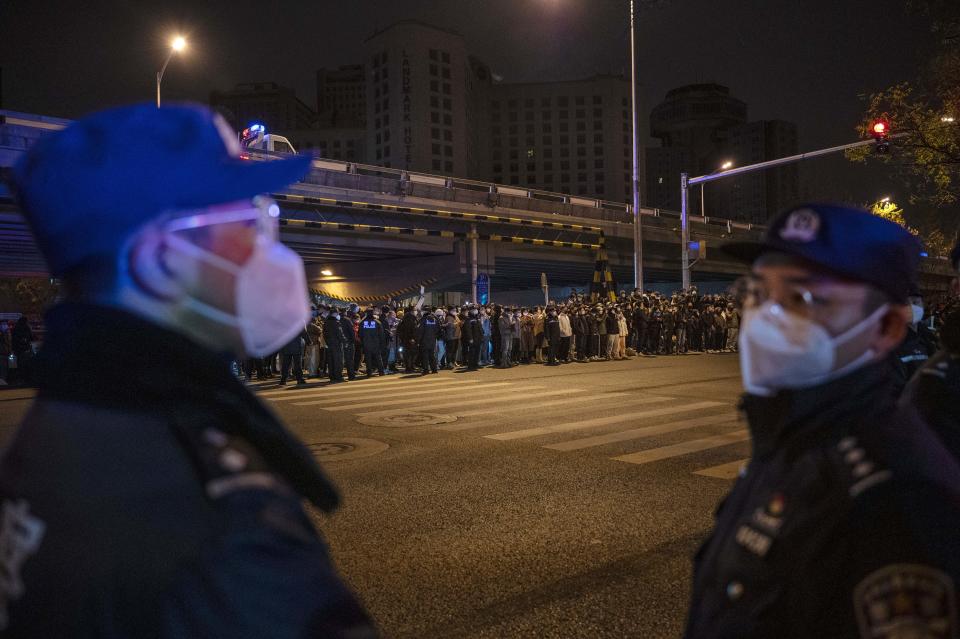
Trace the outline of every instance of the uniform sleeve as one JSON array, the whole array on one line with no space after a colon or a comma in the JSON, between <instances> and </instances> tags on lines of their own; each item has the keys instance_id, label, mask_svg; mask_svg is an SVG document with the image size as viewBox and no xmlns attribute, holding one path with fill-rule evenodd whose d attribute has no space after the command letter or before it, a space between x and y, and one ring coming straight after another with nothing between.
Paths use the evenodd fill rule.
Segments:
<instances>
[{"instance_id":1,"label":"uniform sleeve","mask_svg":"<svg viewBox=\"0 0 960 639\"><path fill-rule=\"evenodd\" d=\"M330 638L364 639L377 636L377 631L364 609L336 572L323 542L318 536L295 498L278 495L268 490L242 490L221 500L227 519L220 537L212 541L199 563L182 571L170 590L164 608L164 637L213 637Z\"/></svg>"},{"instance_id":2,"label":"uniform sleeve","mask_svg":"<svg viewBox=\"0 0 960 639\"><path fill-rule=\"evenodd\" d=\"M909 637L953 637L959 635L957 587L960 575L960 507L954 495L929 484L919 483L898 486L892 479L883 486L868 491L856 499L850 517L845 588L860 637L875 639Z\"/></svg>"}]
</instances>

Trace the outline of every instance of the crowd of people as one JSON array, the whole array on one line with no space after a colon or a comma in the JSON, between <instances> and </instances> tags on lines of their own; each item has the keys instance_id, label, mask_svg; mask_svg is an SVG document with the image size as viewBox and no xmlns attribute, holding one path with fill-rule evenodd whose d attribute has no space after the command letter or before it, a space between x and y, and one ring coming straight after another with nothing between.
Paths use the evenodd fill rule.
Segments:
<instances>
[{"instance_id":1,"label":"crowd of people","mask_svg":"<svg viewBox=\"0 0 960 639\"><path fill-rule=\"evenodd\" d=\"M700 295L695 287L667 296L657 292L621 291L616 301L590 301L577 292L564 301L533 307L495 304L428 307L392 304L361 309L358 305L336 306L324 304L313 305L311 323L275 356L238 362L238 370L249 380L277 377L282 385L292 377L305 384L305 375L327 377L333 382L356 379L361 370L368 376L400 372L428 374L459 367L472 370L487 366L506 368L523 364L561 365L565 363L621 360L639 355L650 356L703 352L712 353L736 351L740 317L733 294Z\"/></svg>"}]
</instances>

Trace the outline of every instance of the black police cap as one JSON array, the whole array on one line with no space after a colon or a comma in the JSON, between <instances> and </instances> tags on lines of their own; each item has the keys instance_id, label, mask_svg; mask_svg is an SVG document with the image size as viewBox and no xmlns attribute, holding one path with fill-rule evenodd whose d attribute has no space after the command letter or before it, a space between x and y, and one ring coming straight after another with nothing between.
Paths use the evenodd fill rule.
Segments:
<instances>
[{"instance_id":1,"label":"black police cap","mask_svg":"<svg viewBox=\"0 0 960 639\"><path fill-rule=\"evenodd\" d=\"M906 303L910 291L915 289L921 250L921 245L914 236L901 226L861 209L839 205L807 204L789 210L776 217L770 224L760 242L736 242L723 245L719 250L733 257L751 262L764 253L779 252L794 256L808 263L840 277L870 284L887 294L896 303Z\"/></svg>"}]
</instances>

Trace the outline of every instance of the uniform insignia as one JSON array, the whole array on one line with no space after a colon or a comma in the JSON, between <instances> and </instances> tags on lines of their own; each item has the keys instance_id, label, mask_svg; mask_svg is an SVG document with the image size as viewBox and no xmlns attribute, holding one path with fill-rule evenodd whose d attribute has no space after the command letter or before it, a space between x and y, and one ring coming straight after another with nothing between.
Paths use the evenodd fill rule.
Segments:
<instances>
[{"instance_id":1,"label":"uniform insignia","mask_svg":"<svg viewBox=\"0 0 960 639\"><path fill-rule=\"evenodd\" d=\"M735 536L736 542L751 552L761 557L766 555L772 543L772 538L764 534L757 531L751 527L743 524L737 531Z\"/></svg>"},{"instance_id":2,"label":"uniform insignia","mask_svg":"<svg viewBox=\"0 0 960 639\"><path fill-rule=\"evenodd\" d=\"M820 226L820 219L818 214L814 210L805 208L794 211L787 217L784 225L779 232L780 237L785 240L805 243L813 241L817 236Z\"/></svg>"},{"instance_id":3,"label":"uniform insignia","mask_svg":"<svg viewBox=\"0 0 960 639\"><path fill-rule=\"evenodd\" d=\"M776 492L773 496L767 506L767 513L772 516L778 517L783 513L785 505L785 500L782 494Z\"/></svg>"},{"instance_id":4,"label":"uniform insignia","mask_svg":"<svg viewBox=\"0 0 960 639\"><path fill-rule=\"evenodd\" d=\"M29 505L24 499L14 502L4 500L2 508L2 521L0 521L0 630L6 629L8 622L7 603L22 596L24 588L21 576L21 567L25 560L36 551L43 537L46 525L43 521L29 513Z\"/></svg>"},{"instance_id":5,"label":"uniform insignia","mask_svg":"<svg viewBox=\"0 0 960 639\"><path fill-rule=\"evenodd\" d=\"M927 566L915 564L894 564L875 571L862 580L854 589L854 602L857 621L861 636L882 639L886 638L919 637L934 639L957 636L956 596L953 581L946 573Z\"/></svg>"}]
</instances>

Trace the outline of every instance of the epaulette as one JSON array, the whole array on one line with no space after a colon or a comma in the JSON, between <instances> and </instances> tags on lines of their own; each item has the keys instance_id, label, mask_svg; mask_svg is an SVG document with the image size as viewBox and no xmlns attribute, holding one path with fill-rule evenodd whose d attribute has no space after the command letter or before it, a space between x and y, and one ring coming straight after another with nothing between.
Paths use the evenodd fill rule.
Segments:
<instances>
[{"instance_id":1,"label":"epaulette","mask_svg":"<svg viewBox=\"0 0 960 639\"><path fill-rule=\"evenodd\" d=\"M236 436L229 435L218 429L207 426L200 434L196 452L207 495L212 499L219 499L236 492L246 490L262 490L285 493L291 491L286 482L271 471L258 451L245 440Z\"/></svg>"},{"instance_id":2,"label":"epaulette","mask_svg":"<svg viewBox=\"0 0 960 639\"><path fill-rule=\"evenodd\" d=\"M855 499L868 490L886 482L892 478L892 472L885 465L870 457L863 446L856 436L849 435L842 438L835 446L836 458L840 460L837 464L839 473L849 497Z\"/></svg>"}]
</instances>

